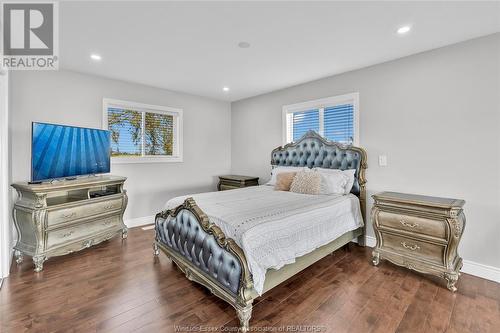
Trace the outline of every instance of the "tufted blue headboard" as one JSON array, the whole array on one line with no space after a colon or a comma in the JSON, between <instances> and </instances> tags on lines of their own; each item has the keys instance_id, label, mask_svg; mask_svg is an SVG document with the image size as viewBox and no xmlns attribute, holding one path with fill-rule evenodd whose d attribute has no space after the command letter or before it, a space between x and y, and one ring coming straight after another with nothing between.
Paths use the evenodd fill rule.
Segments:
<instances>
[{"instance_id":1,"label":"tufted blue headboard","mask_svg":"<svg viewBox=\"0 0 500 333\"><path fill-rule=\"evenodd\" d=\"M359 197L363 205L365 202L365 171L367 167L367 158L365 150L361 148L326 140L317 133L313 131L308 131L303 137L296 142L288 144L283 147L279 147L273 150L271 154L271 166L306 166L310 168L316 167L345 170L346 169L356 169L355 176L355 181L351 192Z\"/></svg>"}]
</instances>

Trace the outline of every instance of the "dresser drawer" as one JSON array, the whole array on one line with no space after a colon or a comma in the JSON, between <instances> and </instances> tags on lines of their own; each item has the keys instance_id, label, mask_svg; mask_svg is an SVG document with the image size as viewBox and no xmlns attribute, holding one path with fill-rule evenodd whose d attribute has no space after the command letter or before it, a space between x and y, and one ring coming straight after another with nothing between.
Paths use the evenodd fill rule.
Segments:
<instances>
[{"instance_id":1,"label":"dresser drawer","mask_svg":"<svg viewBox=\"0 0 500 333\"><path fill-rule=\"evenodd\" d=\"M49 231L47 231L47 249L79 239L87 237L92 236L100 232L105 230L114 228L116 229L121 228L121 222L119 216L113 216L109 217L90 222L72 226Z\"/></svg>"},{"instance_id":2,"label":"dresser drawer","mask_svg":"<svg viewBox=\"0 0 500 333\"><path fill-rule=\"evenodd\" d=\"M417 217L409 215L400 214L382 211L379 211L377 216L379 225L381 228L386 227L430 236L442 239L446 239L445 221L436 220Z\"/></svg>"},{"instance_id":3,"label":"dresser drawer","mask_svg":"<svg viewBox=\"0 0 500 333\"><path fill-rule=\"evenodd\" d=\"M425 259L442 265L446 246L442 245L433 244L408 238L400 235L397 235L381 232L382 240L382 244L381 248L400 254Z\"/></svg>"},{"instance_id":4,"label":"dresser drawer","mask_svg":"<svg viewBox=\"0 0 500 333\"><path fill-rule=\"evenodd\" d=\"M83 205L67 208L56 210L52 210L48 211L47 226L49 227L63 223L70 222L74 220L83 218L99 214L120 210L122 207L123 202L122 198L116 198L118 199L108 200L101 202L91 203Z\"/></svg>"}]
</instances>

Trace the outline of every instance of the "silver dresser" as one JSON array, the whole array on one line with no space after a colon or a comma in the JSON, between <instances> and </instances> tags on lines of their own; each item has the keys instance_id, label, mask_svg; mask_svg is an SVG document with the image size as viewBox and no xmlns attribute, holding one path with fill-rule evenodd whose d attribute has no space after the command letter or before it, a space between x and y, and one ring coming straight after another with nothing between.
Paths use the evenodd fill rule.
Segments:
<instances>
[{"instance_id":1,"label":"silver dresser","mask_svg":"<svg viewBox=\"0 0 500 333\"><path fill-rule=\"evenodd\" d=\"M124 188L125 177L109 176L97 176L67 181L56 181L52 183L33 184L23 183L16 183L12 184L19 195L13 210L13 218L18 234L18 239L14 249L17 263L22 263L24 254L32 257L36 272L40 272L43 268L43 263L50 257L63 255L84 249L109 239L116 235L127 238L127 229L123 222L123 215L127 205L127 196Z\"/></svg>"},{"instance_id":2,"label":"silver dresser","mask_svg":"<svg viewBox=\"0 0 500 333\"><path fill-rule=\"evenodd\" d=\"M373 264L378 265L380 259L386 259L398 265L423 273L435 275L445 279L449 290L456 291L455 285L458 279L462 265L462 259L456 252L465 227L465 217L463 210L464 200L433 197L391 192L384 192L373 195L375 201L372 210L372 221L377 241L376 247L373 251Z\"/></svg>"}]
</instances>

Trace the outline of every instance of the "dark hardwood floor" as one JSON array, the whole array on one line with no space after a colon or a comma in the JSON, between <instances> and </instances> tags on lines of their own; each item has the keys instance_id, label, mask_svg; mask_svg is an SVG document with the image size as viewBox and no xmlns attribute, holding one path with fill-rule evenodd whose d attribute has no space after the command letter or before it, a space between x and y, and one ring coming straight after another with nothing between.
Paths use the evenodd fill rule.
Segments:
<instances>
[{"instance_id":1,"label":"dark hardwood floor","mask_svg":"<svg viewBox=\"0 0 500 333\"><path fill-rule=\"evenodd\" d=\"M237 325L235 313L231 307L208 292L202 287L187 280L181 272L161 253L159 260L154 260L151 247L154 231L137 228L130 230L128 240L122 243L119 237L82 252L48 260L42 273L33 273L30 257L21 266L14 265L0 292L0 332L174 332L176 324L181 326L179 331L187 331L185 327L226 330ZM464 274L460 278L456 295L449 292L440 280L426 277L384 262L378 268L370 264L370 249L350 245L350 252L339 250L269 292L255 303L251 323L254 329L295 325L303 325L302 329L314 329L329 332L500 332L500 284Z\"/></svg>"}]
</instances>

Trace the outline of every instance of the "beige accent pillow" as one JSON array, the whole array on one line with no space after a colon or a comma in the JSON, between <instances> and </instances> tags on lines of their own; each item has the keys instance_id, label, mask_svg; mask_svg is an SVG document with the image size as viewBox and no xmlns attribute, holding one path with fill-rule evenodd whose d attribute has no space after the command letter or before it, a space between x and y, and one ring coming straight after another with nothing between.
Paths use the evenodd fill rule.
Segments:
<instances>
[{"instance_id":1,"label":"beige accent pillow","mask_svg":"<svg viewBox=\"0 0 500 333\"><path fill-rule=\"evenodd\" d=\"M282 172L277 174L276 183L274 187L275 190L282 191L290 191L290 187L292 183L297 172Z\"/></svg>"},{"instance_id":2,"label":"beige accent pillow","mask_svg":"<svg viewBox=\"0 0 500 333\"><path fill-rule=\"evenodd\" d=\"M296 174L290 187L290 191L292 192L306 194L319 194L321 186L321 176L319 172L315 171L301 171Z\"/></svg>"}]
</instances>

